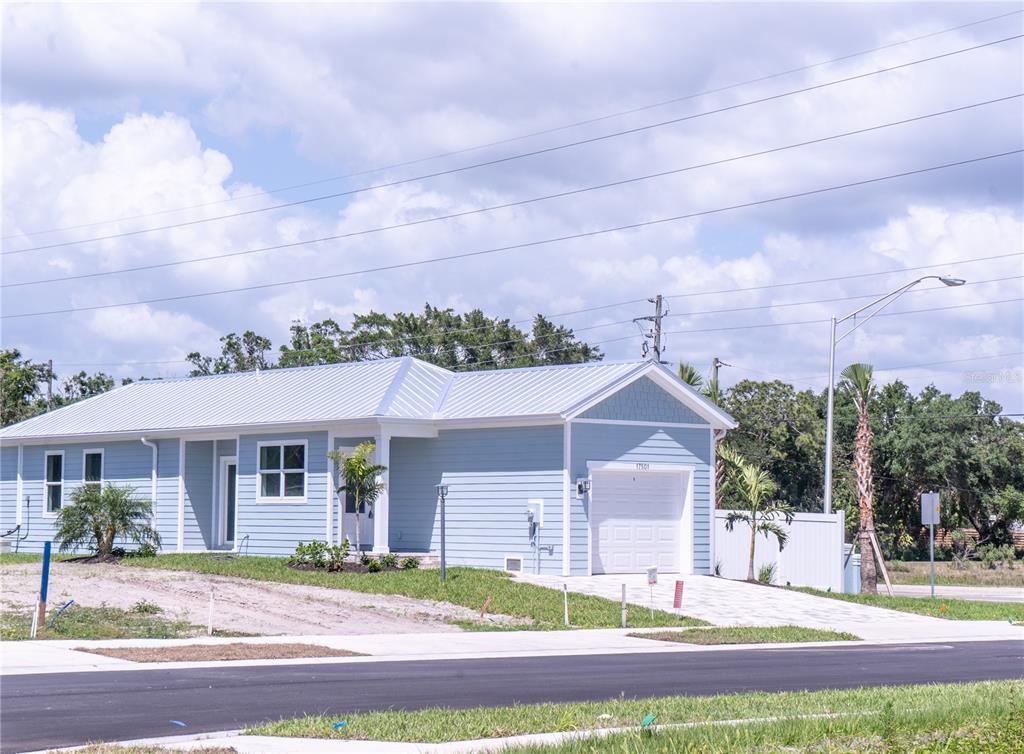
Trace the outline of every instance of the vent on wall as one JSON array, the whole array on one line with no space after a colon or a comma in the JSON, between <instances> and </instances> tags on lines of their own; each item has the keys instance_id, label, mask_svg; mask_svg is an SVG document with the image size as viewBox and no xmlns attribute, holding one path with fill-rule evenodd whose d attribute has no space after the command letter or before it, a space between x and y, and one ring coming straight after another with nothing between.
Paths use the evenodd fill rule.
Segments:
<instances>
[{"instance_id":1,"label":"vent on wall","mask_svg":"<svg viewBox=\"0 0 1024 754\"><path fill-rule=\"evenodd\" d=\"M506 556L504 560L505 566L504 571L518 573L522 572L522 558L518 556Z\"/></svg>"}]
</instances>

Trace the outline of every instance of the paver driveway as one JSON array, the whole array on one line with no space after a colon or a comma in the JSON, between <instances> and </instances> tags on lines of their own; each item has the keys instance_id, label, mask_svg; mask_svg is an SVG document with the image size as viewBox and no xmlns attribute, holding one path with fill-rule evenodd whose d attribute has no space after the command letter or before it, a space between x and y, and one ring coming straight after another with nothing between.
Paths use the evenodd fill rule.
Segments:
<instances>
[{"instance_id":1,"label":"paver driveway","mask_svg":"<svg viewBox=\"0 0 1024 754\"><path fill-rule=\"evenodd\" d=\"M957 621L916 615L810 595L781 588L751 584L716 577L691 575L682 577L685 591L680 612L719 625L796 625L845 631L871 641L994 639L1024 639L1024 627L1014 626L1004 621ZM652 600L644 573L571 577L523 575L519 578L560 590L566 583L571 591L595 595L618 601L621 595L622 584L626 584L628 602L647 607ZM676 576L661 574L653 592L654 607L671 611Z\"/></svg>"}]
</instances>

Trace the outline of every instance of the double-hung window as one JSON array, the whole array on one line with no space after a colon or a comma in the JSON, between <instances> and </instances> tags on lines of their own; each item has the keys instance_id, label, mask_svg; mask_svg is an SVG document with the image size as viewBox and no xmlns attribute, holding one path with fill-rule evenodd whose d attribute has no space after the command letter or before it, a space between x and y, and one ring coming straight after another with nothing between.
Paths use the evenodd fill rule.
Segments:
<instances>
[{"instance_id":1,"label":"double-hung window","mask_svg":"<svg viewBox=\"0 0 1024 754\"><path fill-rule=\"evenodd\" d=\"M86 450L83 454L83 484L98 488L102 486L103 476L103 461L104 459L102 450Z\"/></svg>"},{"instance_id":2,"label":"double-hung window","mask_svg":"<svg viewBox=\"0 0 1024 754\"><path fill-rule=\"evenodd\" d=\"M63 469L64 453L59 450L45 453L45 511L49 514L55 514L62 508L63 494Z\"/></svg>"},{"instance_id":3,"label":"double-hung window","mask_svg":"<svg viewBox=\"0 0 1024 754\"><path fill-rule=\"evenodd\" d=\"M259 476L258 499L267 500L283 500L298 502L306 497L306 444L293 442L258 443L258 467Z\"/></svg>"}]
</instances>

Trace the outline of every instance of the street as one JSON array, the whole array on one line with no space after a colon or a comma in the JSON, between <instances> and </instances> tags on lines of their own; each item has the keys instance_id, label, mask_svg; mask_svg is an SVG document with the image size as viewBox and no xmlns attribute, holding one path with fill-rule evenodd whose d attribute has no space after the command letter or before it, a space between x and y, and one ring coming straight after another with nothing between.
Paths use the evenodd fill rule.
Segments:
<instances>
[{"instance_id":1,"label":"street","mask_svg":"<svg viewBox=\"0 0 1024 754\"><path fill-rule=\"evenodd\" d=\"M333 664L313 664L7 676L0 691L0 750L3 754L103 740L107 741L232 729L263 721L311 713L327 713L339 716L367 710L489 706L523 703L595 700L624 696L701 695L759 690L772 691L1024 678L1024 641L942 643L938 644L855 646L615 655Z\"/></svg>"}]
</instances>

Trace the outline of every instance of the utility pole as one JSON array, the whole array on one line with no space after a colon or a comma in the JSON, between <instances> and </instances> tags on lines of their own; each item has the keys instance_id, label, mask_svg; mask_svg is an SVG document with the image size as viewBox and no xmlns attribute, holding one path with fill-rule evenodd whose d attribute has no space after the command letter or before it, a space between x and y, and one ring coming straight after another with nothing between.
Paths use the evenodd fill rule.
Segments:
<instances>
[{"instance_id":1,"label":"utility pole","mask_svg":"<svg viewBox=\"0 0 1024 754\"><path fill-rule=\"evenodd\" d=\"M658 294L654 297L647 300L655 305L655 312L653 316L634 318L634 322L648 321L652 323L651 330L642 333L645 340L642 347L642 357L646 359L649 349L653 350L654 360L659 363L663 363L662 354L665 349L662 344L662 320L669 312L663 308L664 301L662 294ZM653 342L652 346L648 346L648 340Z\"/></svg>"},{"instance_id":2,"label":"utility pole","mask_svg":"<svg viewBox=\"0 0 1024 754\"><path fill-rule=\"evenodd\" d=\"M720 360L716 355L713 358L711 369L711 383L718 384L719 368L723 366L732 366Z\"/></svg>"},{"instance_id":3,"label":"utility pole","mask_svg":"<svg viewBox=\"0 0 1024 754\"><path fill-rule=\"evenodd\" d=\"M49 358L47 368L47 411L49 412L52 407L52 393L53 371L53 364L52 359Z\"/></svg>"}]
</instances>

